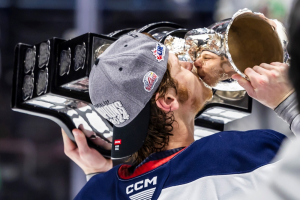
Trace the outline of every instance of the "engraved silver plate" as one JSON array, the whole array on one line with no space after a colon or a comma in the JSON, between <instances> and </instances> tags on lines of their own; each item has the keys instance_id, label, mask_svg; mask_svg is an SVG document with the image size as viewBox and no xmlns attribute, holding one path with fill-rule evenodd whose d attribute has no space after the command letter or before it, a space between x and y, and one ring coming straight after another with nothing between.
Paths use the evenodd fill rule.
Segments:
<instances>
[{"instance_id":1,"label":"engraved silver plate","mask_svg":"<svg viewBox=\"0 0 300 200\"><path fill-rule=\"evenodd\" d=\"M44 42L40 44L39 53L38 67L41 68L44 66L48 66L50 55L50 42L49 40L46 42Z\"/></svg>"},{"instance_id":2,"label":"engraved silver plate","mask_svg":"<svg viewBox=\"0 0 300 200\"><path fill-rule=\"evenodd\" d=\"M75 48L75 55L74 62L75 60L74 70L77 71L81 68L83 69L84 67L86 56L86 46L84 42L83 45L77 45Z\"/></svg>"},{"instance_id":3,"label":"engraved silver plate","mask_svg":"<svg viewBox=\"0 0 300 200\"><path fill-rule=\"evenodd\" d=\"M71 50L69 47L68 50L63 50L60 55L60 61L59 66L60 64L59 73L60 71L60 76L62 76L69 73L70 69L71 61Z\"/></svg>"},{"instance_id":4,"label":"engraved silver plate","mask_svg":"<svg viewBox=\"0 0 300 200\"><path fill-rule=\"evenodd\" d=\"M33 48L28 48L26 51L25 59L24 64L24 71L26 74L30 72L33 72L35 64L36 58L36 48L34 45Z\"/></svg>"},{"instance_id":5,"label":"engraved silver plate","mask_svg":"<svg viewBox=\"0 0 300 200\"><path fill-rule=\"evenodd\" d=\"M23 83L22 91L23 95L23 99L24 101L28 99L32 98L34 87L34 75L32 74L30 75L25 75Z\"/></svg>"},{"instance_id":6,"label":"engraved silver plate","mask_svg":"<svg viewBox=\"0 0 300 200\"><path fill-rule=\"evenodd\" d=\"M47 92L48 80L48 68L44 69L46 70L40 70L38 75L37 86L37 95L39 95L43 94Z\"/></svg>"}]
</instances>

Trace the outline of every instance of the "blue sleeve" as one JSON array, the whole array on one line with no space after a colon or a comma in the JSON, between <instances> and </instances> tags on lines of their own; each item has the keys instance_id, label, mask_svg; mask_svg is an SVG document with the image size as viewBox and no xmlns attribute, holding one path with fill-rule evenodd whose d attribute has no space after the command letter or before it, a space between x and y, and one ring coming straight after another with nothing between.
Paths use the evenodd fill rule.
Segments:
<instances>
[{"instance_id":1,"label":"blue sleeve","mask_svg":"<svg viewBox=\"0 0 300 200\"><path fill-rule=\"evenodd\" d=\"M243 132L237 131L227 131L214 134L196 141L183 152L182 154L178 155L176 159L172 160L171 167L172 170L167 183L166 182L166 187L187 183L203 177L215 175L224 175L250 172L260 167L269 163L275 156L282 142L286 138L283 134L270 130L252 130ZM184 173L188 171L190 173Z\"/></svg>"},{"instance_id":2,"label":"blue sleeve","mask_svg":"<svg viewBox=\"0 0 300 200\"><path fill-rule=\"evenodd\" d=\"M116 185L116 175L118 167L119 166L117 166L108 171L109 172L99 174L92 177L85 185L77 195L74 200L100 200L98 199L105 200L111 200L116 199L115 193Z\"/></svg>"}]
</instances>

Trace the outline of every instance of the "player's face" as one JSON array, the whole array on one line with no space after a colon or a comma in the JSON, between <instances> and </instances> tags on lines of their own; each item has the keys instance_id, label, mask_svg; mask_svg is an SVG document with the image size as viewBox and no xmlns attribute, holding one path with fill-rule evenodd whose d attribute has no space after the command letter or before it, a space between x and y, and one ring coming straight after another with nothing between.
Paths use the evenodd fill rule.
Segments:
<instances>
[{"instance_id":1,"label":"player's face","mask_svg":"<svg viewBox=\"0 0 300 200\"><path fill-rule=\"evenodd\" d=\"M210 88L205 87L203 83L199 78L199 76L195 73L197 72L192 72L193 66L191 63L185 62L180 62L176 56L175 55L175 54L170 53L169 56L169 63L171 66L170 72L172 77L178 82L178 90L179 102L183 104L193 108L193 109L196 113L200 111L200 109L202 109L204 105L207 100L211 99L212 95L212 92Z\"/></svg>"},{"instance_id":2,"label":"player's face","mask_svg":"<svg viewBox=\"0 0 300 200\"><path fill-rule=\"evenodd\" d=\"M221 80L225 80L231 77L232 74L236 73L232 68L229 62L225 56L219 56L211 52L207 51L203 51L200 56L194 63L195 67L197 68L197 72L204 82L213 87L214 86Z\"/></svg>"}]
</instances>

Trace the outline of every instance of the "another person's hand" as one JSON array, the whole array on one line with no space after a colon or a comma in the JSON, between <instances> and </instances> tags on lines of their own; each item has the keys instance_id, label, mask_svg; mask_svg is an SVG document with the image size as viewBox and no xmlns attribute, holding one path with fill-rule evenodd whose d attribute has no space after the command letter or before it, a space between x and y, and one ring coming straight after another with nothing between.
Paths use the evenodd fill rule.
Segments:
<instances>
[{"instance_id":1,"label":"another person's hand","mask_svg":"<svg viewBox=\"0 0 300 200\"><path fill-rule=\"evenodd\" d=\"M67 156L71 159L83 170L85 174L90 174L94 173L105 172L111 169L113 165L111 159L104 158L99 152L94 149L89 147L85 136L82 131L81 132L79 129L75 129L72 131L75 138L76 144L72 141L69 138L66 133L62 130L62 133L64 145L64 151Z\"/></svg>"},{"instance_id":2,"label":"another person's hand","mask_svg":"<svg viewBox=\"0 0 300 200\"><path fill-rule=\"evenodd\" d=\"M293 92L293 88L289 81L288 76L288 71L289 67L287 64L276 62L272 62L274 63L268 64L263 63L259 66L255 66L251 69L252 68L247 68L244 73L248 76L250 82L243 78L237 74L232 75L232 78L238 81L239 84L247 91L248 95L255 99L264 105L272 109L274 109Z\"/></svg>"}]
</instances>

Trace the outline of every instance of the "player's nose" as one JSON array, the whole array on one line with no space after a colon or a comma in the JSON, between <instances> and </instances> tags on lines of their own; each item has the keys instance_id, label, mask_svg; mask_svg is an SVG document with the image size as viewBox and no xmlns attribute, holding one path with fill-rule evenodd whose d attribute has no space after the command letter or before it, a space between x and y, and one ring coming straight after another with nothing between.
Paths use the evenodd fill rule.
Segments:
<instances>
[{"instance_id":1,"label":"player's nose","mask_svg":"<svg viewBox=\"0 0 300 200\"><path fill-rule=\"evenodd\" d=\"M194 66L198 69L199 67L201 69L203 65L203 63L201 59L199 58L194 62Z\"/></svg>"},{"instance_id":2,"label":"player's nose","mask_svg":"<svg viewBox=\"0 0 300 200\"><path fill-rule=\"evenodd\" d=\"M180 61L181 66L186 69L190 71L193 69L193 64L189 62Z\"/></svg>"}]
</instances>

